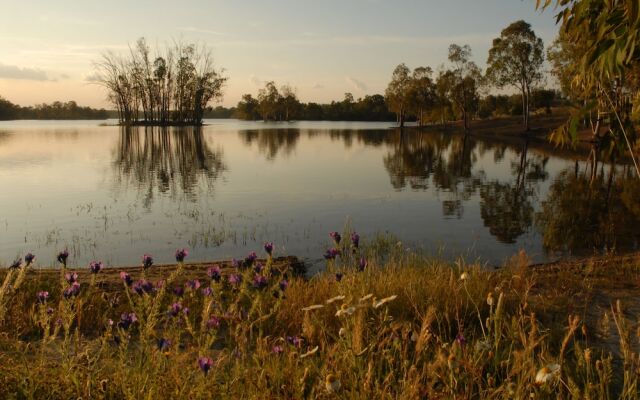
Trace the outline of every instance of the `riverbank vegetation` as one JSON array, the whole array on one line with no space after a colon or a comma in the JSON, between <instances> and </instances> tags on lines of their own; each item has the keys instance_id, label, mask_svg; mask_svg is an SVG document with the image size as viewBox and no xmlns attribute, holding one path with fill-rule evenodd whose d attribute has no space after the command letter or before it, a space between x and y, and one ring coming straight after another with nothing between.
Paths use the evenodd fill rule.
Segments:
<instances>
[{"instance_id":1,"label":"riverbank vegetation","mask_svg":"<svg viewBox=\"0 0 640 400\"><path fill-rule=\"evenodd\" d=\"M177 42L171 46L152 51L145 39L141 37L126 56L108 52L104 53L101 60L96 63L96 73L95 82L107 89L108 99L118 112L119 123L127 125L201 125L205 111L210 103L221 99L227 78L215 68L211 51L205 46Z\"/></svg>"},{"instance_id":2,"label":"riverbank vegetation","mask_svg":"<svg viewBox=\"0 0 640 400\"><path fill-rule=\"evenodd\" d=\"M58 254L61 270L45 271L35 269L32 255L2 271L3 284L0 290L0 393L3 398L153 398L169 396L179 398L532 398L638 398L639 341L637 320L632 315L639 305L632 292L640 276L639 259L614 257L530 268L525 254L519 254L498 271L461 260L451 263L426 258L389 239L367 240L352 232L331 235L333 241L326 252L327 270L309 279L295 273L286 259L272 258L273 244L265 243L265 260L252 253L240 260L214 265L185 265L186 250L176 251L177 266L156 267L151 256L143 256L141 267L106 272L99 261L81 269L66 265L68 252Z\"/></svg>"},{"instance_id":3,"label":"riverbank vegetation","mask_svg":"<svg viewBox=\"0 0 640 400\"><path fill-rule=\"evenodd\" d=\"M31 120L29 119L40 120L44 119L51 120L80 120L85 119L90 120L107 119L110 113L104 109L97 109L79 106L75 101L63 102L54 102L50 104L41 104L33 106L20 106L0 97L0 120Z\"/></svg>"}]
</instances>

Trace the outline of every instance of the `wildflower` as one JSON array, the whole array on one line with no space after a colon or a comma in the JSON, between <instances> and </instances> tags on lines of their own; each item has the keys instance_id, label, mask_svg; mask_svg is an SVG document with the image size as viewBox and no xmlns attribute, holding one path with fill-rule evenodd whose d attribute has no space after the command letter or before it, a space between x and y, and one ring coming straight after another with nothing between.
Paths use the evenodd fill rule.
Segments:
<instances>
[{"instance_id":1,"label":"wildflower","mask_svg":"<svg viewBox=\"0 0 640 400\"><path fill-rule=\"evenodd\" d=\"M535 380L536 385L542 385L552 380L559 375L560 371L560 364L548 364L539 370L536 375Z\"/></svg>"},{"instance_id":2,"label":"wildflower","mask_svg":"<svg viewBox=\"0 0 640 400\"><path fill-rule=\"evenodd\" d=\"M340 282L342 279L344 275L343 273L336 273L335 276L337 282Z\"/></svg>"},{"instance_id":3,"label":"wildflower","mask_svg":"<svg viewBox=\"0 0 640 400\"><path fill-rule=\"evenodd\" d=\"M385 304L394 300L397 298L397 295L393 295L382 299L378 301L374 301L373 303L373 307L376 308L378 308Z\"/></svg>"},{"instance_id":4,"label":"wildflower","mask_svg":"<svg viewBox=\"0 0 640 400\"><path fill-rule=\"evenodd\" d=\"M121 279L126 285L127 286L131 286L132 282L133 282L131 276L127 272L121 271L119 274L119 275Z\"/></svg>"},{"instance_id":5,"label":"wildflower","mask_svg":"<svg viewBox=\"0 0 640 400\"><path fill-rule=\"evenodd\" d=\"M263 264L259 262L255 264L254 268L254 272L258 274L262 272L264 268Z\"/></svg>"},{"instance_id":6,"label":"wildflower","mask_svg":"<svg viewBox=\"0 0 640 400\"><path fill-rule=\"evenodd\" d=\"M493 306L495 304L495 300L492 293L490 292L487 296L487 297L486 301L489 306Z\"/></svg>"},{"instance_id":7,"label":"wildflower","mask_svg":"<svg viewBox=\"0 0 640 400\"><path fill-rule=\"evenodd\" d=\"M78 274L75 272L71 272L73 273L66 273L65 276L65 280L70 284L71 284L78 281Z\"/></svg>"},{"instance_id":8,"label":"wildflower","mask_svg":"<svg viewBox=\"0 0 640 400\"><path fill-rule=\"evenodd\" d=\"M330 248L332 249L328 249L325 254L324 257L326 260L332 260L336 258L340 253L340 252L341 251L336 248Z\"/></svg>"},{"instance_id":9,"label":"wildflower","mask_svg":"<svg viewBox=\"0 0 640 400\"><path fill-rule=\"evenodd\" d=\"M338 391L341 387L341 383L339 379L334 376L333 374L330 374L326 376L325 382L325 386L326 390L330 393L334 393Z\"/></svg>"},{"instance_id":10,"label":"wildflower","mask_svg":"<svg viewBox=\"0 0 640 400\"><path fill-rule=\"evenodd\" d=\"M284 348L283 347L279 345L275 345L274 347L273 345L272 352L275 354L280 354L284 352Z\"/></svg>"},{"instance_id":11,"label":"wildflower","mask_svg":"<svg viewBox=\"0 0 640 400\"><path fill-rule=\"evenodd\" d=\"M207 270L207 275L214 281L219 282L221 278L221 269L219 265L214 265Z\"/></svg>"},{"instance_id":12,"label":"wildflower","mask_svg":"<svg viewBox=\"0 0 640 400\"><path fill-rule=\"evenodd\" d=\"M168 351L171 346L171 341L167 339L163 338L159 338L157 342L158 349L162 352L164 352Z\"/></svg>"},{"instance_id":13,"label":"wildflower","mask_svg":"<svg viewBox=\"0 0 640 400\"><path fill-rule=\"evenodd\" d=\"M330 237L333 239L337 246L338 244L339 246L341 239L341 235L337 232L334 231L329 233Z\"/></svg>"},{"instance_id":14,"label":"wildflower","mask_svg":"<svg viewBox=\"0 0 640 400\"><path fill-rule=\"evenodd\" d=\"M207 322L207 325L208 329L217 328L220 326L220 319L217 317L213 315L212 314Z\"/></svg>"},{"instance_id":15,"label":"wildflower","mask_svg":"<svg viewBox=\"0 0 640 400\"><path fill-rule=\"evenodd\" d=\"M146 280L139 280L133 285L132 290L136 292L139 295L147 294L153 291L154 287L152 283Z\"/></svg>"},{"instance_id":16,"label":"wildflower","mask_svg":"<svg viewBox=\"0 0 640 400\"><path fill-rule=\"evenodd\" d=\"M305 358L310 356L314 354L319 350L319 346L315 346L313 349L301 355L300 354L300 358Z\"/></svg>"},{"instance_id":17,"label":"wildflower","mask_svg":"<svg viewBox=\"0 0 640 400\"><path fill-rule=\"evenodd\" d=\"M39 303L44 304L48 300L49 296L49 292L47 291L41 291L37 293L37 298Z\"/></svg>"},{"instance_id":18,"label":"wildflower","mask_svg":"<svg viewBox=\"0 0 640 400\"><path fill-rule=\"evenodd\" d=\"M315 305L313 305L303 308L302 307L302 311L310 311L323 308L324 306L325 305L317 304Z\"/></svg>"},{"instance_id":19,"label":"wildflower","mask_svg":"<svg viewBox=\"0 0 640 400\"><path fill-rule=\"evenodd\" d=\"M244 260L244 265L245 267L249 267L253 265L257 258L257 254L254 252L250 252Z\"/></svg>"},{"instance_id":20,"label":"wildflower","mask_svg":"<svg viewBox=\"0 0 640 400\"><path fill-rule=\"evenodd\" d=\"M231 263L232 267L236 268L240 267L240 262L234 258L233 257Z\"/></svg>"},{"instance_id":21,"label":"wildflower","mask_svg":"<svg viewBox=\"0 0 640 400\"><path fill-rule=\"evenodd\" d=\"M184 288L181 286L176 286L173 291L174 295L175 295L178 297L182 297L184 294Z\"/></svg>"},{"instance_id":22,"label":"wildflower","mask_svg":"<svg viewBox=\"0 0 640 400\"><path fill-rule=\"evenodd\" d=\"M269 256L271 256L273 251L273 243L271 242L268 242L264 243L264 249Z\"/></svg>"},{"instance_id":23,"label":"wildflower","mask_svg":"<svg viewBox=\"0 0 640 400\"><path fill-rule=\"evenodd\" d=\"M359 260L358 267L358 271L361 272L365 270L365 269L368 265L368 261L363 257L362 256Z\"/></svg>"},{"instance_id":24,"label":"wildflower","mask_svg":"<svg viewBox=\"0 0 640 400\"><path fill-rule=\"evenodd\" d=\"M160 289L164 287L165 283L165 280L158 280L160 281L156 282L155 287L156 289Z\"/></svg>"},{"instance_id":25,"label":"wildflower","mask_svg":"<svg viewBox=\"0 0 640 400\"><path fill-rule=\"evenodd\" d=\"M336 312L335 316L338 317L340 317L348 315L352 315L356 310L357 309L353 306L348 306L344 304L343 304L340 309Z\"/></svg>"},{"instance_id":26,"label":"wildflower","mask_svg":"<svg viewBox=\"0 0 640 400\"><path fill-rule=\"evenodd\" d=\"M64 250L57 254L57 260L66 267L69 254L68 250Z\"/></svg>"},{"instance_id":27,"label":"wildflower","mask_svg":"<svg viewBox=\"0 0 640 400\"><path fill-rule=\"evenodd\" d=\"M22 258L18 258L11 264L9 268L12 269L17 269L21 267L22 263Z\"/></svg>"},{"instance_id":28,"label":"wildflower","mask_svg":"<svg viewBox=\"0 0 640 400\"><path fill-rule=\"evenodd\" d=\"M463 272L460 276L459 280L464 282L470 279L470 276L468 272Z\"/></svg>"},{"instance_id":29,"label":"wildflower","mask_svg":"<svg viewBox=\"0 0 640 400\"><path fill-rule=\"evenodd\" d=\"M458 333L455 339L455 340L460 346L464 346L466 343L467 342L465 337L462 333Z\"/></svg>"},{"instance_id":30,"label":"wildflower","mask_svg":"<svg viewBox=\"0 0 640 400\"><path fill-rule=\"evenodd\" d=\"M185 287L190 288L188 289L196 290L200 288L201 286L201 284L199 280L197 279L193 279L195 280L189 280L185 283Z\"/></svg>"},{"instance_id":31,"label":"wildflower","mask_svg":"<svg viewBox=\"0 0 640 400\"><path fill-rule=\"evenodd\" d=\"M351 243L354 248L358 248L359 246L360 236L355 232L354 231L351 235Z\"/></svg>"},{"instance_id":32,"label":"wildflower","mask_svg":"<svg viewBox=\"0 0 640 400\"><path fill-rule=\"evenodd\" d=\"M200 368L206 376L213 364L213 360L211 358L205 357L199 357L198 359L198 363Z\"/></svg>"},{"instance_id":33,"label":"wildflower","mask_svg":"<svg viewBox=\"0 0 640 400\"><path fill-rule=\"evenodd\" d=\"M118 326L122 328L123 329L127 329L134 323L138 321L137 317L135 313L128 313L124 312L121 316Z\"/></svg>"},{"instance_id":34,"label":"wildflower","mask_svg":"<svg viewBox=\"0 0 640 400\"><path fill-rule=\"evenodd\" d=\"M202 295L206 297L208 297L212 295L213 293L213 289L211 287L207 287L202 289Z\"/></svg>"},{"instance_id":35,"label":"wildflower","mask_svg":"<svg viewBox=\"0 0 640 400\"><path fill-rule=\"evenodd\" d=\"M152 256L148 254L144 254L142 257L142 265L145 270L149 268L153 265L153 260ZM176 256L177 258L177 254L176 252Z\"/></svg>"},{"instance_id":36,"label":"wildflower","mask_svg":"<svg viewBox=\"0 0 640 400\"><path fill-rule=\"evenodd\" d=\"M176 302L171 305L169 310L168 315L172 317L176 317L183 309L182 305L180 303Z\"/></svg>"},{"instance_id":37,"label":"wildflower","mask_svg":"<svg viewBox=\"0 0 640 400\"><path fill-rule=\"evenodd\" d=\"M266 277L262 275L256 274L253 280L253 284L254 288L258 289L262 289L266 287L268 285L268 281Z\"/></svg>"},{"instance_id":38,"label":"wildflower","mask_svg":"<svg viewBox=\"0 0 640 400\"><path fill-rule=\"evenodd\" d=\"M300 338L296 336L287 336L286 339L287 342L295 347L300 347L302 344L303 340Z\"/></svg>"},{"instance_id":39,"label":"wildflower","mask_svg":"<svg viewBox=\"0 0 640 400\"><path fill-rule=\"evenodd\" d=\"M34 254L30 253L27 253L24 257L25 262L27 266L31 265L35 259L36 258Z\"/></svg>"},{"instance_id":40,"label":"wildflower","mask_svg":"<svg viewBox=\"0 0 640 400\"><path fill-rule=\"evenodd\" d=\"M185 316L189 315L189 309L188 307L184 307L182 311Z\"/></svg>"},{"instance_id":41,"label":"wildflower","mask_svg":"<svg viewBox=\"0 0 640 400\"><path fill-rule=\"evenodd\" d=\"M107 321L107 325L111 327L114 325L114 322L110 317Z\"/></svg>"},{"instance_id":42,"label":"wildflower","mask_svg":"<svg viewBox=\"0 0 640 400\"><path fill-rule=\"evenodd\" d=\"M47 315L49 315L49 316L53 314L54 310L52 307L48 307L46 311Z\"/></svg>"},{"instance_id":43,"label":"wildflower","mask_svg":"<svg viewBox=\"0 0 640 400\"><path fill-rule=\"evenodd\" d=\"M233 285L239 285L242 281L242 276L238 274L230 274L228 278L229 283Z\"/></svg>"},{"instance_id":44,"label":"wildflower","mask_svg":"<svg viewBox=\"0 0 640 400\"><path fill-rule=\"evenodd\" d=\"M176 250L175 255L176 260L178 263L182 263L189 253L187 249L183 248L184 249L180 249Z\"/></svg>"},{"instance_id":45,"label":"wildflower","mask_svg":"<svg viewBox=\"0 0 640 400\"><path fill-rule=\"evenodd\" d=\"M287 279L284 279L279 282L279 287L281 291L285 291L289 286L289 283Z\"/></svg>"},{"instance_id":46,"label":"wildflower","mask_svg":"<svg viewBox=\"0 0 640 400\"><path fill-rule=\"evenodd\" d=\"M91 273L97 274L103 268L103 264L102 262L95 261L91 262L90 265L89 265Z\"/></svg>"},{"instance_id":47,"label":"wildflower","mask_svg":"<svg viewBox=\"0 0 640 400\"><path fill-rule=\"evenodd\" d=\"M340 296L335 296L331 298L326 301L326 304L330 304L334 302L344 300L345 298L345 296L343 295L338 295Z\"/></svg>"},{"instance_id":48,"label":"wildflower","mask_svg":"<svg viewBox=\"0 0 640 400\"><path fill-rule=\"evenodd\" d=\"M78 295L80 291L80 286L79 282L73 282L70 287L69 287L63 291L63 296L67 299L74 297Z\"/></svg>"}]
</instances>

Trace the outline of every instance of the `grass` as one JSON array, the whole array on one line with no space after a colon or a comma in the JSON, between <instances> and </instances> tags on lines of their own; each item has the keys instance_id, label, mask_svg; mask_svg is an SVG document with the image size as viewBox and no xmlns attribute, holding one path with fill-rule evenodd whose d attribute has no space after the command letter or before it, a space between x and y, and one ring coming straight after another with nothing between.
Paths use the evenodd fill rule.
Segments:
<instances>
[{"instance_id":1,"label":"grass","mask_svg":"<svg viewBox=\"0 0 640 400\"><path fill-rule=\"evenodd\" d=\"M608 257L577 262L531 267L525 254L519 254L499 270L491 271L478 264L434 260L396 246L353 248L343 239L340 257L328 261L327 270L309 279L292 271L293 258L242 261L238 267L223 264L220 282L208 278L205 265L178 265L127 270L134 280L149 279L156 288L140 295L112 272L80 273L80 294L66 298L62 295L68 285L61 270L42 272L26 267L3 271L0 304L0 399L55 398L153 399L162 398L358 399L475 398L501 399L512 398L638 398L639 328L635 312L640 264L637 257ZM38 291L49 291L47 302L37 302ZM267 277L266 284L254 284L256 275ZM137 321L122 319L124 313L135 313ZM367 266L360 272L360 257L367 258ZM243 278L240 284L230 283L230 276ZM205 287L212 287L212 295L202 293ZM196 277L202 287L191 288ZM181 295L175 293L175 287L185 288Z\"/></svg>"}]
</instances>

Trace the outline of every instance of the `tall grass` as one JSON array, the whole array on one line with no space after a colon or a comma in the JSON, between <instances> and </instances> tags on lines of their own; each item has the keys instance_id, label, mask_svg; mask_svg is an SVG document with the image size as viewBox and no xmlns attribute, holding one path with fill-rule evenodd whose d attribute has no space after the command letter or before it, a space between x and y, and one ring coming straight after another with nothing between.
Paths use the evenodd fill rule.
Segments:
<instances>
[{"instance_id":1,"label":"tall grass","mask_svg":"<svg viewBox=\"0 0 640 400\"><path fill-rule=\"evenodd\" d=\"M496 398L638 399L639 352L637 326L618 301L594 320L578 310L566 311L574 295L593 283L593 275L570 275L565 271L550 277L527 267L523 254L496 272L466 262L449 263L427 258L390 245L383 257L378 250L362 248L353 251L343 242L338 246L342 255L328 262L327 270L309 279L296 275L267 259L261 269L251 256L234 268L223 268L221 280L194 281L189 267L180 262L171 275L149 287L102 281L100 273L90 281L81 275L79 295L64 295L70 283L25 267L5 271L0 296L0 398L93 398L116 399L200 398L338 398L343 399ZM637 277L637 265L625 266L625 276ZM605 330L619 342L615 349L607 345ZM48 300L38 300L38 292L49 291ZM368 259L363 269L359 259L367 253ZM564 292L550 289L568 285ZM132 280L144 280L143 271Z\"/></svg>"}]
</instances>

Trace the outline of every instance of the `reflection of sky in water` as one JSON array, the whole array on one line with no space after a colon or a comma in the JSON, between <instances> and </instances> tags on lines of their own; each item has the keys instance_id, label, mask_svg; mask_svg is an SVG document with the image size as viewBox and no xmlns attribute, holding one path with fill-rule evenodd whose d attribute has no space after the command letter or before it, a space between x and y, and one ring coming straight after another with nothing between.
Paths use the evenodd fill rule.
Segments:
<instances>
[{"instance_id":1,"label":"reflection of sky in water","mask_svg":"<svg viewBox=\"0 0 640 400\"><path fill-rule=\"evenodd\" d=\"M365 239L378 232L391 232L408 245L454 257L461 254L497 263L523 248L537 260L547 259L540 235L533 223L540 201L545 199L553 178L562 170L574 167L574 161L544 153L530 144L523 158L523 143L516 141L509 145L452 135L405 133L385 129L388 124L319 122L271 124L218 120L200 130L102 127L90 122L28 122L0 123L0 262L6 263L27 251L34 251L43 265L51 263L57 250L68 246L74 261L82 265L93 259L105 260L109 264L137 264L142 253L152 253L159 262L169 262L176 247L192 248L191 261L236 257L261 248L263 241L274 241L277 254L293 254L319 261L329 241L327 232L341 229L347 220Z\"/></svg>"}]
</instances>

